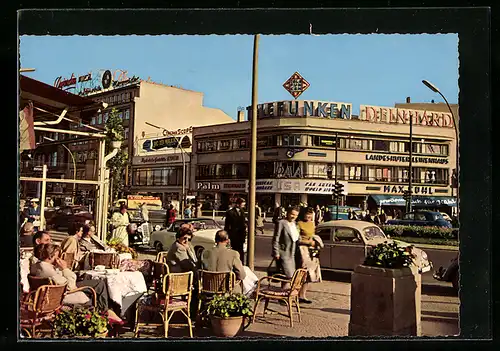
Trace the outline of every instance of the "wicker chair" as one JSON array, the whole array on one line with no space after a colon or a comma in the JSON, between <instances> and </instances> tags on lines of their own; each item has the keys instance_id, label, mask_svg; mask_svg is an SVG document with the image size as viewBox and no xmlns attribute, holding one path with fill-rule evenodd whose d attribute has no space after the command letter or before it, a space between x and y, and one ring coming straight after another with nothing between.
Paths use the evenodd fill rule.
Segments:
<instances>
[{"instance_id":1,"label":"wicker chair","mask_svg":"<svg viewBox=\"0 0 500 351\"><path fill-rule=\"evenodd\" d=\"M67 263L67 267L71 269L71 270L75 269L75 267L77 263L75 260L75 255L74 253L70 253L66 252L62 254L61 259L65 261Z\"/></svg>"},{"instance_id":2,"label":"wicker chair","mask_svg":"<svg viewBox=\"0 0 500 351\"><path fill-rule=\"evenodd\" d=\"M172 324L169 326L188 326L191 338L193 337L191 320L189 314L193 282L193 272L185 273L171 273L164 276L163 283L162 292L165 297L157 300L151 300L151 304L147 304L138 302L136 314L136 321L134 337L138 337L140 328L144 326L164 326L164 332L165 338L167 338L170 319L177 312L181 312L187 318L188 324ZM163 320L162 324L143 323L139 322L139 317L141 312L146 310L156 312L160 314Z\"/></svg>"},{"instance_id":3,"label":"wicker chair","mask_svg":"<svg viewBox=\"0 0 500 351\"><path fill-rule=\"evenodd\" d=\"M159 251L157 255L155 261L157 262L161 262L167 264L166 259L168 252L169 251Z\"/></svg>"},{"instance_id":4,"label":"wicker chair","mask_svg":"<svg viewBox=\"0 0 500 351\"><path fill-rule=\"evenodd\" d=\"M30 288L30 292L26 299L28 301L29 301L33 293L37 291L38 288L45 285L55 285L51 278L42 278L30 275L28 275L28 279ZM90 292L92 297L86 305L91 303L91 307L96 308L97 300L97 295L95 291L92 287L81 287L72 290L66 291L63 298L67 295L82 291L82 292L86 291ZM65 305L67 304L63 303Z\"/></svg>"},{"instance_id":5,"label":"wicker chair","mask_svg":"<svg viewBox=\"0 0 500 351\"><path fill-rule=\"evenodd\" d=\"M301 268L296 270L292 278L290 279L283 278L276 276L268 277L264 277L259 280L256 292L256 300L252 322L255 322L255 318L258 306L261 300L265 301L263 315L264 317L270 300L284 301L287 307L290 320L290 327L293 327L293 313L292 311L293 303L295 303L299 319L299 322L301 322L300 308L298 300L299 296L299 292L307 277L307 270ZM271 285L272 282L290 283L290 287L284 288ZM267 286L261 286L263 281L267 281Z\"/></svg>"},{"instance_id":6,"label":"wicker chair","mask_svg":"<svg viewBox=\"0 0 500 351\"><path fill-rule=\"evenodd\" d=\"M62 308L64 298L66 289L66 284L62 285L42 285L30 294L31 298L21 302L20 325L23 332L30 338L37 338L38 334L36 333L49 333L53 337L53 329L52 322L55 317L55 312Z\"/></svg>"},{"instance_id":7,"label":"wicker chair","mask_svg":"<svg viewBox=\"0 0 500 351\"><path fill-rule=\"evenodd\" d=\"M202 270L198 270L198 304L197 325L201 325L206 319L204 315L204 308L202 311L202 304L206 304L214 295L218 295L233 291L236 284L236 276L234 272L218 272Z\"/></svg>"},{"instance_id":8,"label":"wicker chair","mask_svg":"<svg viewBox=\"0 0 500 351\"><path fill-rule=\"evenodd\" d=\"M95 252L91 252L89 256L89 264L92 270L96 267L94 266L102 265L106 268L114 269L119 267L119 255L116 253L107 253Z\"/></svg>"}]
</instances>

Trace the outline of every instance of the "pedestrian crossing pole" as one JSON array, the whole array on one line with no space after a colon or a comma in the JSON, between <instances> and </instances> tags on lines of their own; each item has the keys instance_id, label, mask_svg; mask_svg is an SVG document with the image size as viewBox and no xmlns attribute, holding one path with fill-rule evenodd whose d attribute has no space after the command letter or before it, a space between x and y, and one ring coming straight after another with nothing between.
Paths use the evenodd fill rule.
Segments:
<instances>
[{"instance_id":1,"label":"pedestrian crossing pole","mask_svg":"<svg viewBox=\"0 0 500 351\"><path fill-rule=\"evenodd\" d=\"M258 82L258 48L260 35L256 34L254 38L253 65L252 82L252 110L251 133L250 173L248 212L248 239L247 256L248 266L253 272L254 268L255 240L255 226L256 184L257 135L257 104L258 96L257 92Z\"/></svg>"}]
</instances>

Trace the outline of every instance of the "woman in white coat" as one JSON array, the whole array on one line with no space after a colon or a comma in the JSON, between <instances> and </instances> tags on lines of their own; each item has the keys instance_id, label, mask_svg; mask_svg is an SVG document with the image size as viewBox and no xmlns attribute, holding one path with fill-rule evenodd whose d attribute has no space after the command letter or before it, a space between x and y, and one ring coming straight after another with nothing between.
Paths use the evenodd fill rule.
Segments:
<instances>
[{"instance_id":1,"label":"woman in white coat","mask_svg":"<svg viewBox=\"0 0 500 351\"><path fill-rule=\"evenodd\" d=\"M113 227L113 231L112 238L115 239L119 239L123 245L128 246L129 242L128 243L128 238L127 227L130 223L129 218L127 211L127 206L124 204L120 204L120 211L114 213L111 219L111 223Z\"/></svg>"}]
</instances>

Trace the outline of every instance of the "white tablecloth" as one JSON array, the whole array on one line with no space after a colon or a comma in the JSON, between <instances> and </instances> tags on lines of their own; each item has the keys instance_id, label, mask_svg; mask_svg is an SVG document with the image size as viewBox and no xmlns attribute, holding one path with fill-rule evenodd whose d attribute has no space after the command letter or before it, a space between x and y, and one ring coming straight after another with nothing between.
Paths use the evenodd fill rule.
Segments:
<instances>
[{"instance_id":1,"label":"white tablecloth","mask_svg":"<svg viewBox=\"0 0 500 351\"><path fill-rule=\"evenodd\" d=\"M121 307L122 316L125 312L136 299L131 298L136 297L138 298L147 291L145 280L143 274L140 272L122 272L107 274L94 271L86 271L85 273L84 279L103 279L107 282L109 297Z\"/></svg>"},{"instance_id":2,"label":"white tablecloth","mask_svg":"<svg viewBox=\"0 0 500 351\"><path fill-rule=\"evenodd\" d=\"M29 256L24 258L20 258L20 274L21 282L23 285L23 289L25 292L29 292L29 285L28 276L30 269L30 260Z\"/></svg>"}]
</instances>

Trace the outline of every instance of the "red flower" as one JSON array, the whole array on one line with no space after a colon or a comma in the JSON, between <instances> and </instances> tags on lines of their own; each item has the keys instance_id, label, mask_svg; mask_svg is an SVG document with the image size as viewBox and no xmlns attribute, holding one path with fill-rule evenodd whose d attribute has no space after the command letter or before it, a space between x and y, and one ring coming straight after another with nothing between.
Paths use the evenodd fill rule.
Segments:
<instances>
[{"instance_id":1,"label":"red flower","mask_svg":"<svg viewBox=\"0 0 500 351\"><path fill-rule=\"evenodd\" d=\"M91 319L91 315L90 314L86 314L85 317L88 321L89 320Z\"/></svg>"}]
</instances>

